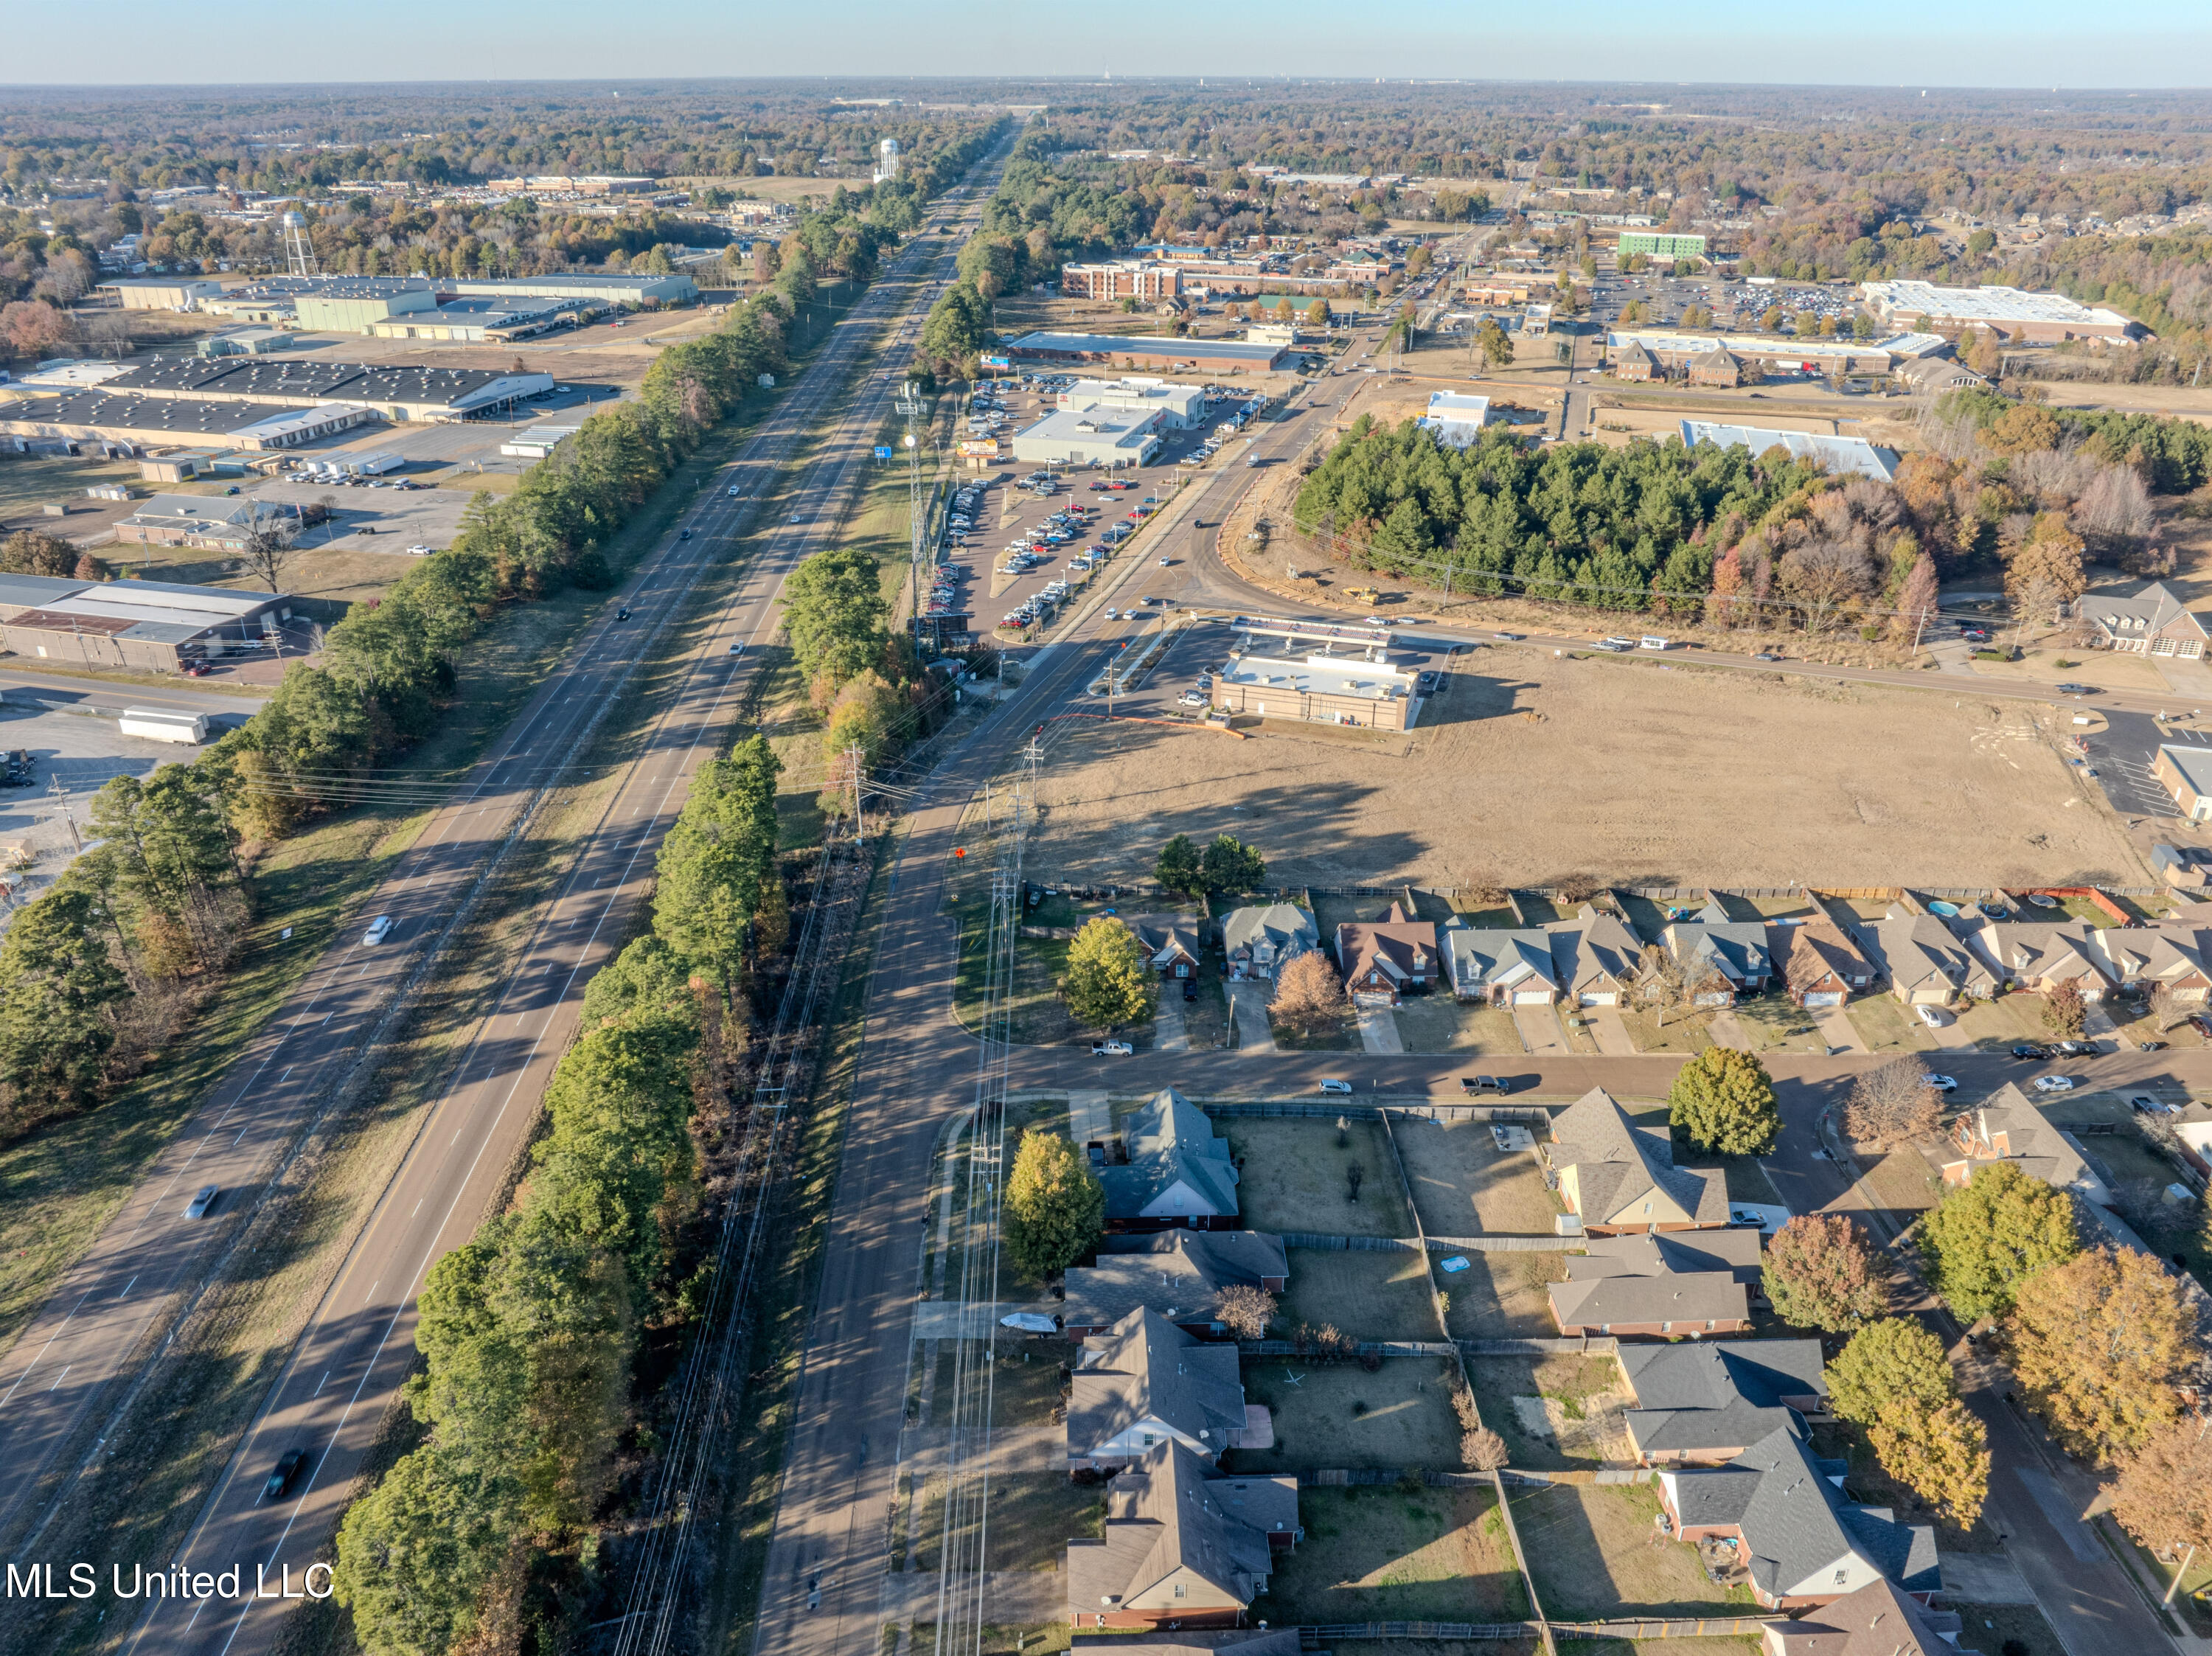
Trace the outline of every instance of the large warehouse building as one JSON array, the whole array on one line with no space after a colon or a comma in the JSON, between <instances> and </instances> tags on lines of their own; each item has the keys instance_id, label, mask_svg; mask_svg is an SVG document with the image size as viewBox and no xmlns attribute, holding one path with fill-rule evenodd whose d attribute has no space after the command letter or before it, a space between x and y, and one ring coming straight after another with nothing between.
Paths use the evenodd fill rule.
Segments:
<instances>
[{"instance_id":1,"label":"large warehouse building","mask_svg":"<svg viewBox=\"0 0 2212 1656\"><path fill-rule=\"evenodd\" d=\"M2028 292L2002 286L1968 288L1942 287L1914 279L1863 284L1868 307L1885 327L1996 329L2014 343L2042 344L2078 340L2124 341L2141 331L2137 325L2115 310L2085 306L2060 294Z\"/></svg>"},{"instance_id":2,"label":"large warehouse building","mask_svg":"<svg viewBox=\"0 0 2212 1656\"><path fill-rule=\"evenodd\" d=\"M225 357L177 360L143 365L105 383L100 389L111 394L297 406L345 402L365 405L396 422L440 423L508 411L514 403L553 389L550 373L336 362L310 358Z\"/></svg>"},{"instance_id":3,"label":"large warehouse building","mask_svg":"<svg viewBox=\"0 0 2212 1656\"><path fill-rule=\"evenodd\" d=\"M1755 458L1774 446L1784 447L1795 459L1816 461L1838 476L1855 475L1887 482L1894 477L1899 458L1896 452L1873 445L1863 440L1772 428L1686 420L1680 422L1680 434L1686 448L1707 442L1723 449L1743 446Z\"/></svg>"},{"instance_id":4,"label":"large warehouse building","mask_svg":"<svg viewBox=\"0 0 2212 1656\"><path fill-rule=\"evenodd\" d=\"M281 594L140 580L89 582L17 574L0 574L0 645L21 658L109 669L175 671L185 658L221 656L236 648L258 649L267 629L290 616L289 602Z\"/></svg>"},{"instance_id":5,"label":"large warehouse building","mask_svg":"<svg viewBox=\"0 0 2212 1656\"><path fill-rule=\"evenodd\" d=\"M219 444L253 450L291 447L381 419L378 410L356 403L338 402L299 405L113 392L106 387L64 396L0 401L0 439L14 439L19 450L35 440L111 446L128 450Z\"/></svg>"},{"instance_id":6,"label":"large warehouse building","mask_svg":"<svg viewBox=\"0 0 2212 1656\"><path fill-rule=\"evenodd\" d=\"M1217 373L1271 371L1278 367L1289 349L1284 346L1245 341L1048 332L1034 332L1012 342L1005 349L1014 361L1079 365L1105 364L1129 369L1192 369Z\"/></svg>"}]
</instances>

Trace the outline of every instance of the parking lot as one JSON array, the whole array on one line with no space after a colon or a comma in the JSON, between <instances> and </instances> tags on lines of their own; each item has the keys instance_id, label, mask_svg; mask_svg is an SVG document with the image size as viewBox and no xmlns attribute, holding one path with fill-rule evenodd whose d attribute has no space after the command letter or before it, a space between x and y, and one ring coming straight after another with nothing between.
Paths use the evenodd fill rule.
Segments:
<instances>
[{"instance_id":1,"label":"parking lot","mask_svg":"<svg viewBox=\"0 0 2212 1656\"><path fill-rule=\"evenodd\" d=\"M943 576L934 600L947 613L967 614L973 630L1006 644L1033 640L1053 613L1077 597L1116 556L1139 555L1117 549L1147 514L1169 499L1176 473L1190 471L1215 424L1228 418L1247 393L1228 393L1210 406L1215 416L1191 431L1171 432L1157 463L1118 473L1062 466L1003 466L961 476L950 507L950 544L939 559ZM1052 376L1032 385L1008 379L981 389L970 417L984 408L1003 416L997 432L1003 441L1048 413L1059 387L1073 376ZM1182 550L1146 543L1142 554L1163 575L1185 560ZM1242 444L1225 444L1212 462L1227 464Z\"/></svg>"},{"instance_id":2,"label":"parking lot","mask_svg":"<svg viewBox=\"0 0 2212 1656\"><path fill-rule=\"evenodd\" d=\"M2160 744L2192 744L2212 749L2212 731L2180 725L2162 726L2149 714L2114 711L2106 714L2107 728L2084 739L2085 754L2096 780L2114 808L2124 815L2177 820L2180 814L2172 794L2151 773L2151 766Z\"/></svg>"}]
</instances>

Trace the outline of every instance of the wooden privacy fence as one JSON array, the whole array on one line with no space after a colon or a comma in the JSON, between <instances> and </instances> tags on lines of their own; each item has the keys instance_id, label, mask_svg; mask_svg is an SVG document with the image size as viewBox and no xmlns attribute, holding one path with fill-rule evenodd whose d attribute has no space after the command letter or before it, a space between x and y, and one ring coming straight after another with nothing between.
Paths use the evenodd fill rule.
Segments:
<instances>
[{"instance_id":1,"label":"wooden privacy fence","mask_svg":"<svg viewBox=\"0 0 2212 1656\"><path fill-rule=\"evenodd\" d=\"M1365 1122L1379 1122L1386 1113L1402 1119L1436 1123L1472 1121L1517 1125L1548 1130L1552 1118L1549 1110L1540 1106L1509 1106L1435 1103L1385 1105L1361 1104L1348 1101L1340 1105L1291 1101L1200 1103L1200 1108L1211 1118L1346 1119Z\"/></svg>"},{"instance_id":2,"label":"wooden privacy fence","mask_svg":"<svg viewBox=\"0 0 2212 1656\"><path fill-rule=\"evenodd\" d=\"M1586 1245L1587 1239L1580 1236L1501 1234L1471 1237L1426 1237L1419 1239L1282 1232L1281 1239L1285 1247L1328 1251L1422 1252L1424 1242L1427 1252L1434 1253L1471 1253L1556 1252Z\"/></svg>"},{"instance_id":3,"label":"wooden privacy fence","mask_svg":"<svg viewBox=\"0 0 2212 1656\"><path fill-rule=\"evenodd\" d=\"M1781 1619L1778 1611L1759 1615L1674 1620L1480 1623L1395 1622L1304 1626L1297 1629L1303 1650L1319 1651L1333 1641L1395 1639L1435 1641L1504 1641L1540 1636L1547 1629L1555 1635L1582 1639L1655 1640L1699 1637L1747 1637L1757 1632L1766 1621Z\"/></svg>"}]
</instances>

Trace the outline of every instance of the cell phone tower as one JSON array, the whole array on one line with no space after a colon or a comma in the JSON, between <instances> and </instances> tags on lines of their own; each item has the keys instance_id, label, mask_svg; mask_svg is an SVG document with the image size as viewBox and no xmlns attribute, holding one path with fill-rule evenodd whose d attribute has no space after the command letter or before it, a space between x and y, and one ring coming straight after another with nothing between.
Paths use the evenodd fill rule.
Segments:
<instances>
[{"instance_id":1,"label":"cell phone tower","mask_svg":"<svg viewBox=\"0 0 2212 1656\"><path fill-rule=\"evenodd\" d=\"M307 237L304 215L296 209L282 214L281 221L289 275L304 277L319 276L319 269L311 240Z\"/></svg>"}]
</instances>

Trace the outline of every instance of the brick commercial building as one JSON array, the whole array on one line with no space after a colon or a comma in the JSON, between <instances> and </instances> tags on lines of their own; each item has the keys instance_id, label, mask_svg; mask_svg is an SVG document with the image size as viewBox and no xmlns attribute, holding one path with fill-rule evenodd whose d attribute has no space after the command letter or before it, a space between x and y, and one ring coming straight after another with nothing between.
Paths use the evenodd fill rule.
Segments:
<instances>
[{"instance_id":1,"label":"brick commercial building","mask_svg":"<svg viewBox=\"0 0 2212 1656\"><path fill-rule=\"evenodd\" d=\"M91 582L5 573L0 576L0 646L27 660L112 669L174 672L185 658L219 657L234 649L258 651L267 631L290 616L288 598L280 594L141 580Z\"/></svg>"},{"instance_id":2,"label":"brick commercial building","mask_svg":"<svg viewBox=\"0 0 2212 1656\"><path fill-rule=\"evenodd\" d=\"M1280 366L1286 348L1254 342L1142 336L1035 332L1012 342L1006 349L1010 358L1018 362L1076 366L1098 364L1139 370L1188 368L1218 373L1271 371Z\"/></svg>"},{"instance_id":3,"label":"brick commercial building","mask_svg":"<svg viewBox=\"0 0 2212 1656\"><path fill-rule=\"evenodd\" d=\"M1215 674L1212 706L1229 713L1401 731L1411 728L1416 716L1416 675L1378 652L1365 655L1339 655L1325 652L1297 657L1264 656L1240 650Z\"/></svg>"}]
</instances>

